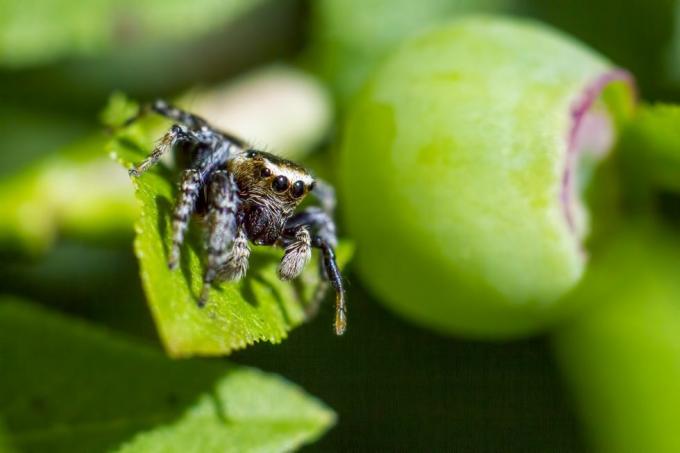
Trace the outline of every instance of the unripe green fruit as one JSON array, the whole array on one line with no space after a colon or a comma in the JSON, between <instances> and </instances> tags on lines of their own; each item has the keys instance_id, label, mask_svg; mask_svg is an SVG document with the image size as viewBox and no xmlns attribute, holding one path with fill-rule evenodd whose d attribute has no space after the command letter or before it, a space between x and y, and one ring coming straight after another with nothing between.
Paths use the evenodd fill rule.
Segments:
<instances>
[{"instance_id":1,"label":"unripe green fruit","mask_svg":"<svg viewBox=\"0 0 680 453\"><path fill-rule=\"evenodd\" d=\"M408 41L377 69L350 112L342 141L341 174L346 215L352 237L357 241L359 271L369 287L396 311L413 320L442 331L481 337L503 337L536 331L554 316L560 297L580 280L588 258L582 242L588 230L587 211L580 201L580 187L596 163L612 146L618 121L630 111L633 97L628 74L615 69L603 58L565 36L532 22L488 17L471 17L437 28Z\"/></svg>"}]
</instances>

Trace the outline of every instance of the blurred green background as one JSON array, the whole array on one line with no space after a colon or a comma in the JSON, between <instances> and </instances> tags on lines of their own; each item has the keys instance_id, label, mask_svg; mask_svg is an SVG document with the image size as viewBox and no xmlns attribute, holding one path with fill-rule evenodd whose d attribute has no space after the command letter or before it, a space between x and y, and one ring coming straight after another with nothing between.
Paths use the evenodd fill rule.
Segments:
<instances>
[{"instance_id":1,"label":"blurred green background","mask_svg":"<svg viewBox=\"0 0 680 453\"><path fill-rule=\"evenodd\" d=\"M0 0L0 295L18 297L162 349L145 300L132 247L135 203L125 172L107 158L100 114L113 92L122 92L134 99L183 99L226 128L242 108L245 138L303 160L320 175L334 181L336 134L355 93L373 66L402 39L423 28L467 12L503 13L538 19L575 36L636 75L642 100L672 103L680 100L680 4L673 0L615 2L611 0L424 0L344 0L226 0L170 1ZM325 305L315 320L296 329L282 345L259 344L231 355L229 361L280 374L327 404L338 415L336 426L305 451L502 451L506 452L679 451L680 391L680 307L680 250L677 246L680 206L673 185L654 186L621 159L629 188L615 222L618 233L601 232L593 238L593 269L575 296L594 307L556 327L550 335L506 343L481 343L442 337L393 316L366 291L350 267L347 271L350 331L342 339L331 335L331 304ZM36 400L29 386L24 393L0 388L0 448L34 451L104 451L127 439L128 433L80 444L77 429L56 440L48 434L61 423L46 416L37 402L27 416L44 421L44 444L12 438L29 421L17 419L8 402ZM16 330L0 346L0 385L44 369L36 364L44 360L28 331ZM21 366L8 367L9 348L26 341L27 348ZM44 380L60 380L59 365L44 373ZM83 377L97 368L94 360L82 365ZM273 93L290 93L278 102L270 102ZM87 409L96 414L97 399Z\"/></svg>"}]
</instances>

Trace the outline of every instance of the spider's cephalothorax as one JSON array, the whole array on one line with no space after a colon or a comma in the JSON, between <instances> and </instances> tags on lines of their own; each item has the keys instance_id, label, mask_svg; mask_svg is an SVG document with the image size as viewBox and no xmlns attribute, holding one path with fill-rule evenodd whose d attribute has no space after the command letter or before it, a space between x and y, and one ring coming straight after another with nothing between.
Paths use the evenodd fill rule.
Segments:
<instances>
[{"instance_id":1,"label":"spider's cephalothorax","mask_svg":"<svg viewBox=\"0 0 680 453\"><path fill-rule=\"evenodd\" d=\"M299 165L265 152L252 149L243 141L215 129L201 118L173 107L161 100L140 109L140 113L125 123L130 124L147 112L155 112L176 121L147 159L130 170L131 175L138 176L157 162L166 151L175 148L182 152L182 172L179 187L179 195L173 212L172 241L168 262L170 269L178 266L182 243L192 214L197 213L204 217L207 230L206 243L207 254L203 288L199 301L201 306L206 303L210 287L215 281L240 280L247 271L250 254L249 241L259 245L270 245L284 248L284 254L278 269L279 278L289 280L298 276L311 258L311 248L318 248L321 252L321 284L309 311L313 312L330 282L336 293L335 331L338 335L344 332L346 323L344 291L334 252L337 241L332 214L335 204L334 193L331 187L313 178L307 170ZM296 213L297 206L310 193L320 201L322 207L309 207Z\"/></svg>"},{"instance_id":2,"label":"spider's cephalothorax","mask_svg":"<svg viewBox=\"0 0 680 453\"><path fill-rule=\"evenodd\" d=\"M249 239L258 245L272 245L278 240L287 220L289 219L300 202L314 186L314 180L304 168L294 163L260 151L250 150L236 156L228 162L227 169L234 177L242 204L241 208L244 218L244 223Z\"/></svg>"}]
</instances>

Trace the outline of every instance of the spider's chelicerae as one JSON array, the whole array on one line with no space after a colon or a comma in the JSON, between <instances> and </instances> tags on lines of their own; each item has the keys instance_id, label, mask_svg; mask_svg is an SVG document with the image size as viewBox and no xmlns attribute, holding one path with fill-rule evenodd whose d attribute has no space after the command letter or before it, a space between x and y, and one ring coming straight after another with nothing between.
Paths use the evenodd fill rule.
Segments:
<instances>
[{"instance_id":1,"label":"spider's chelicerae","mask_svg":"<svg viewBox=\"0 0 680 453\"><path fill-rule=\"evenodd\" d=\"M215 129L204 119L176 108L162 101L158 101L141 108L138 114L127 121L127 126L147 113L154 112L173 120L174 124L144 161L130 170L131 176L139 176L155 164L168 150L176 149L181 171L178 196L172 216L172 245L169 252L168 265L172 270L178 266L181 248L190 219L194 213L204 217L207 230L206 249L206 264L199 306L206 304L211 284L221 281L235 281L243 278L247 271L250 254L249 241L259 245L279 246L285 250L278 268L278 276L283 280L290 280L298 276L310 259L312 247L320 249L322 256L320 261L321 283L311 307L316 307L330 282L336 293L335 331L339 335L344 332L346 325L345 295L334 252L337 243L336 230L332 217L335 201L333 188L317 180L302 166L265 152L252 149L244 141ZM296 212L297 207L308 193L318 198L321 207L312 207Z\"/></svg>"}]
</instances>

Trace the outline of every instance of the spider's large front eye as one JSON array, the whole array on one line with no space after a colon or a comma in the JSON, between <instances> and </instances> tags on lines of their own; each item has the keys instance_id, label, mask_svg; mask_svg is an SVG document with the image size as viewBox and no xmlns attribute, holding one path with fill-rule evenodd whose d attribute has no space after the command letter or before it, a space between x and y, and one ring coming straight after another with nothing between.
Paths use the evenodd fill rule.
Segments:
<instances>
[{"instance_id":1,"label":"spider's large front eye","mask_svg":"<svg viewBox=\"0 0 680 453\"><path fill-rule=\"evenodd\" d=\"M302 196L304 194L305 188L304 183L299 180L294 183L293 182L291 193L294 198L298 198Z\"/></svg>"},{"instance_id":2,"label":"spider's large front eye","mask_svg":"<svg viewBox=\"0 0 680 453\"><path fill-rule=\"evenodd\" d=\"M273 190L277 192L284 192L288 187L289 183L288 179L284 176L283 175L279 175L273 180L272 185Z\"/></svg>"}]
</instances>

